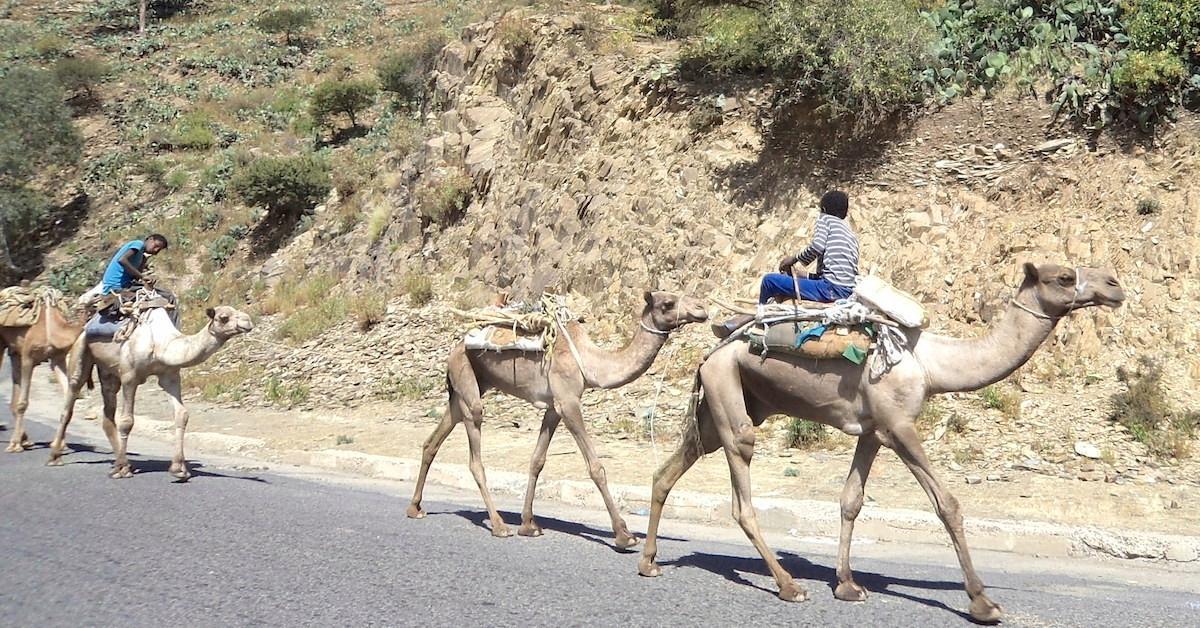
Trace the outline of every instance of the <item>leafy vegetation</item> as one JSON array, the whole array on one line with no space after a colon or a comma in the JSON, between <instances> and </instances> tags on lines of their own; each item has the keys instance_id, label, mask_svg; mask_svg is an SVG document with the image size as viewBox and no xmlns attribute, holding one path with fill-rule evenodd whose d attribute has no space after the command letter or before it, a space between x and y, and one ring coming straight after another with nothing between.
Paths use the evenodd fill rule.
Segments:
<instances>
[{"instance_id":1,"label":"leafy vegetation","mask_svg":"<svg viewBox=\"0 0 1200 628\"><path fill-rule=\"evenodd\" d=\"M61 85L70 93L81 93L90 99L94 97L94 86L107 77L110 72L109 66L101 60L93 57L65 57L58 60L53 67L54 74Z\"/></svg>"},{"instance_id":2,"label":"leafy vegetation","mask_svg":"<svg viewBox=\"0 0 1200 628\"><path fill-rule=\"evenodd\" d=\"M790 416L785 427L785 445L790 448L809 448L824 442L830 437L823 424Z\"/></svg>"},{"instance_id":3,"label":"leafy vegetation","mask_svg":"<svg viewBox=\"0 0 1200 628\"><path fill-rule=\"evenodd\" d=\"M278 8L266 11L255 20L255 26L264 32L275 34L283 33L286 45L293 46L293 37L297 34L303 32L313 24L315 16L311 10L306 8Z\"/></svg>"},{"instance_id":4,"label":"leafy vegetation","mask_svg":"<svg viewBox=\"0 0 1200 628\"><path fill-rule=\"evenodd\" d=\"M1162 365L1143 355L1134 371L1118 368L1118 379L1126 384L1127 389L1113 396L1112 420L1124 426L1135 440L1145 445L1151 454L1160 457L1184 458L1191 454L1191 442L1200 432L1200 412L1182 412L1172 407L1162 383Z\"/></svg>"},{"instance_id":5,"label":"leafy vegetation","mask_svg":"<svg viewBox=\"0 0 1200 628\"><path fill-rule=\"evenodd\" d=\"M259 158L241 168L234 176L231 182L233 188L248 204L265 208L272 214L295 216L311 210L327 196L331 187L330 170L323 159L311 154L305 155Z\"/></svg>"},{"instance_id":6,"label":"leafy vegetation","mask_svg":"<svg viewBox=\"0 0 1200 628\"><path fill-rule=\"evenodd\" d=\"M980 391L980 395L986 407L992 409L998 410L1004 415L1010 418L1016 418L1020 416L1020 399L1018 395L1009 389L996 385L990 385Z\"/></svg>"},{"instance_id":7,"label":"leafy vegetation","mask_svg":"<svg viewBox=\"0 0 1200 628\"><path fill-rule=\"evenodd\" d=\"M331 80L319 84L313 92L309 113L318 123L327 124L335 115L344 114L348 117L352 128L358 127L357 115L373 103L377 90L374 84L366 80Z\"/></svg>"},{"instance_id":8,"label":"leafy vegetation","mask_svg":"<svg viewBox=\"0 0 1200 628\"><path fill-rule=\"evenodd\" d=\"M428 222L443 225L453 224L461 218L471 197L474 182L469 175L461 169L451 168L432 173L423 180L416 190L416 200L420 213Z\"/></svg>"}]
</instances>

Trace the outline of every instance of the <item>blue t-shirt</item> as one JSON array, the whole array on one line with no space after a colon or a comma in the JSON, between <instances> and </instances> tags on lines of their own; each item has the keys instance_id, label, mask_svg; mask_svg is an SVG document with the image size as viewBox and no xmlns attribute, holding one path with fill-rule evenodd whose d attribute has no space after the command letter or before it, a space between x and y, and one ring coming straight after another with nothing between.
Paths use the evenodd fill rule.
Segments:
<instances>
[{"instance_id":1,"label":"blue t-shirt","mask_svg":"<svg viewBox=\"0 0 1200 628\"><path fill-rule=\"evenodd\" d=\"M132 267L140 269L144 256L144 244L142 240L134 240L123 245L115 254L104 272L102 283L102 293L107 294L127 288L133 283L134 276L130 274L120 262L121 258L130 250L136 250L130 261Z\"/></svg>"}]
</instances>

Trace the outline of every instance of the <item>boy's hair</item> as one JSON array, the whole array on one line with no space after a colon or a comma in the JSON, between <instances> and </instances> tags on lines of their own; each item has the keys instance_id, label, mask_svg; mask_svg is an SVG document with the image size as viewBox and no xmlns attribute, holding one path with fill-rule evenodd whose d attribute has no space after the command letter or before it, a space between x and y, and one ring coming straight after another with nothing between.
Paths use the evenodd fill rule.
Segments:
<instances>
[{"instance_id":1,"label":"boy's hair","mask_svg":"<svg viewBox=\"0 0 1200 628\"><path fill-rule=\"evenodd\" d=\"M842 219L846 218L848 214L848 197L845 192L838 190L833 190L825 193L820 200L820 207L823 213L829 214Z\"/></svg>"},{"instance_id":2,"label":"boy's hair","mask_svg":"<svg viewBox=\"0 0 1200 628\"><path fill-rule=\"evenodd\" d=\"M154 233L146 238L147 241L157 241L161 244L163 249L169 248L169 243L166 237L162 234Z\"/></svg>"}]
</instances>

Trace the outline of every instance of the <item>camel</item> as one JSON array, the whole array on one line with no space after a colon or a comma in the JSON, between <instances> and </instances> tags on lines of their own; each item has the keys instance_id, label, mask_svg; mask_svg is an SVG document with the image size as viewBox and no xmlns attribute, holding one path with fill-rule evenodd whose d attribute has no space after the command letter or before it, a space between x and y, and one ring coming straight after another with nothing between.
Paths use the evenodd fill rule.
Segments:
<instances>
[{"instance_id":1,"label":"camel","mask_svg":"<svg viewBox=\"0 0 1200 628\"><path fill-rule=\"evenodd\" d=\"M447 361L448 408L424 444L418 481L406 515L412 519L426 516L421 504L426 475L440 447L457 422L464 424L469 442L471 470L489 514L492 536L509 537L512 533L498 513L488 491L480 453L480 428L482 420L482 396L492 388L527 401L545 412L531 464L518 535L536 537L543 533L533 516L533 501L538 477L545 464L548 447L561 420L575 439L593 480L599 490L611 520L616 546L622 549L634 546L639 540L630 533L607 487L606 473L585 430L581 406L582 393L589 388L614 389L634 381L648 369L671 333L689 323L708 320L702 302L663 291L644 292L645 305L639 316L639 329L624 348L614 353L593 345L583 324L570 321L560 332L568 342L555 342L548 362L539 352L467 350L462 342L452 348ZM571 341L578 353L579 361L572 355Z\"/></svg>"},{"instance_id":2,"label":"camel","mask_svg":"<svg viewBox=\"0 0 1200 628\"><path fill-rule=\"evenodd\" d=\"M154 307L139 314L138 325L124 342L105 340L89 340L81 334L71 352L69 387L57 432L50 446L49 466L61 466L66 431L73 415L75 402L83 385L90 378L93 365L99 375L103 404L103 429L112 446L115 456L111 478L127 478L132 476L132 469L127 457L127 441L134 423L134 406L137 389L151 375L157 376L158 384L169 397L174 411L176 449L168 472L179 481L185 481L191 477L184 455L184 438L189 414L182 400L180 370L203 362L219 350L229 339L252 330L254 326L249 315L227 306L206 309L208 321L203 329L192 335L181 334L167 309ZM116 398L118 391L123 394L120 416L116 418Z\"/></svg>"},{"instance_id":3,"label":"camel","mask_svg":"<svg viewBox=\"0 0 1200 628\"><path fill-rule=\"evenodd\" d=\"M34 367L47 360L66 394L68 383L66 367L68 353L83 330L83 325L70 321L57 308L45 304L33 324L28 326L0 327L0 352L7 350L11 363L13 390L11 400L11 410L13 418L13 432L5 452L17 453L33 446L24 429L24 415L28 406Z\"/></svg>"},{"instance_id":4,"label":"camel","mask_svg":"<svg viewBox=\"0 0 1200 628\"><path fill-rule=\"evenodd\" d=\"M729 465L733 491L732 514L765 561L779 588L779 597L792 602L807 599L807 593L779 563L760 532L752 502L749 470L757 427L770 415L780 414L811 419L859 437L840 501L841 519L835 597L846 601L864 601L868 592L854 581L848 559L854 522L862 507L866 480L881 445L894 450L926 492L950 536L964 575L971 617L983 622L997 622L1003 610L988 598L969 556L958 502L934 475L914 423L926 400L934 394L976 390L1006 378L1028 360L1063 317L1080 308L1102 305L1118 307L1126 297L1116 278L1109 270L1024 264L1024 280L1002 319L982 338L959 339L912 329L903 330L910 350L900 362L874 380L866 367L843 360L815 360L775 353L769 360L749 354L747 342L733 342L715 350L697 370L704 397L697 407L694 426L679 448L655 473L649 525L638 573L649 578L662 574L656 559L658 530L665 501L674 485L701 455L723 448Z\"/></svg>"}]
</instances>

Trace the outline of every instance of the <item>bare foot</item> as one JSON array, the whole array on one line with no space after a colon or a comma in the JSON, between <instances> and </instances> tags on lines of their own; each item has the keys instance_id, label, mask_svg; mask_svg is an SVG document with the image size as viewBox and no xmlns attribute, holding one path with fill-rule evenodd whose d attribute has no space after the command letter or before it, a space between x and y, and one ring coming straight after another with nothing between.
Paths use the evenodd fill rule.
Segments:
<instances>
[{"instance_id":1,"label":"bare foot","mask_svg":"<svg viewBox=\"0 0 1200 628\"><path fill-rule=\"evenodd\" d=\"M414 503L409 505L406 511L406 516L409 518L418 519L426 517L426 512L417 504Z\"/></svg>"},{"instance_id":2,"label":"bare foot","mask_svg":"<svg viewBox=\"0 0 1200 628\"><path fill-rule=\"evenodd\" d=\"M848 580L839 583L836 588L834 594L837 599L844 601L858 602L865 601L867 597L867 591L852 580Z\"/></svg>"},{"instance_id":3,"label":"bare foot","mask_svg":"<svg viewBox=\"0 0 1200 628\"><path fill-rule=\"evenodd\" d=\"M981 623L995 623L999 622L1003 612L1000 606L989 599L986 595L981 593L972 600L969 608L969 612L972 618Z\"/></svg>"},{"instance_id":4,"label":"bare foot","mask_svg":"<svg viewBox=\"0 0 1200 628\"><path fill-rule=\"evenodd\" d=\"M790 581L780 588L779 598L786 601L797 602L801 602L807 600L808 594L804 588L792 581Z\"/></svg>"},{"instance_id":5,"label":"bare foot","mask_svg":"<svg viewBox=\"0 0 1200 628\"><path fill-rule=\"evenodd\" d=\"M530 521L522 524L518 529L518 534L527 537L537 537L542 536L544 532L541 526L531 519Z\"/></svg>"},{"instance_id":6,"label":"bare foot","mask_svg":"<svg viewBox=\"0 0 1200 628\"><path fill-rule=\"evenodd\" d=\"M639 562L638 573L643 576L648 577L657 577L661 575L662 571L660 567L655 563L653 559L644 556Z\"/></svg>"}]
</instances>

